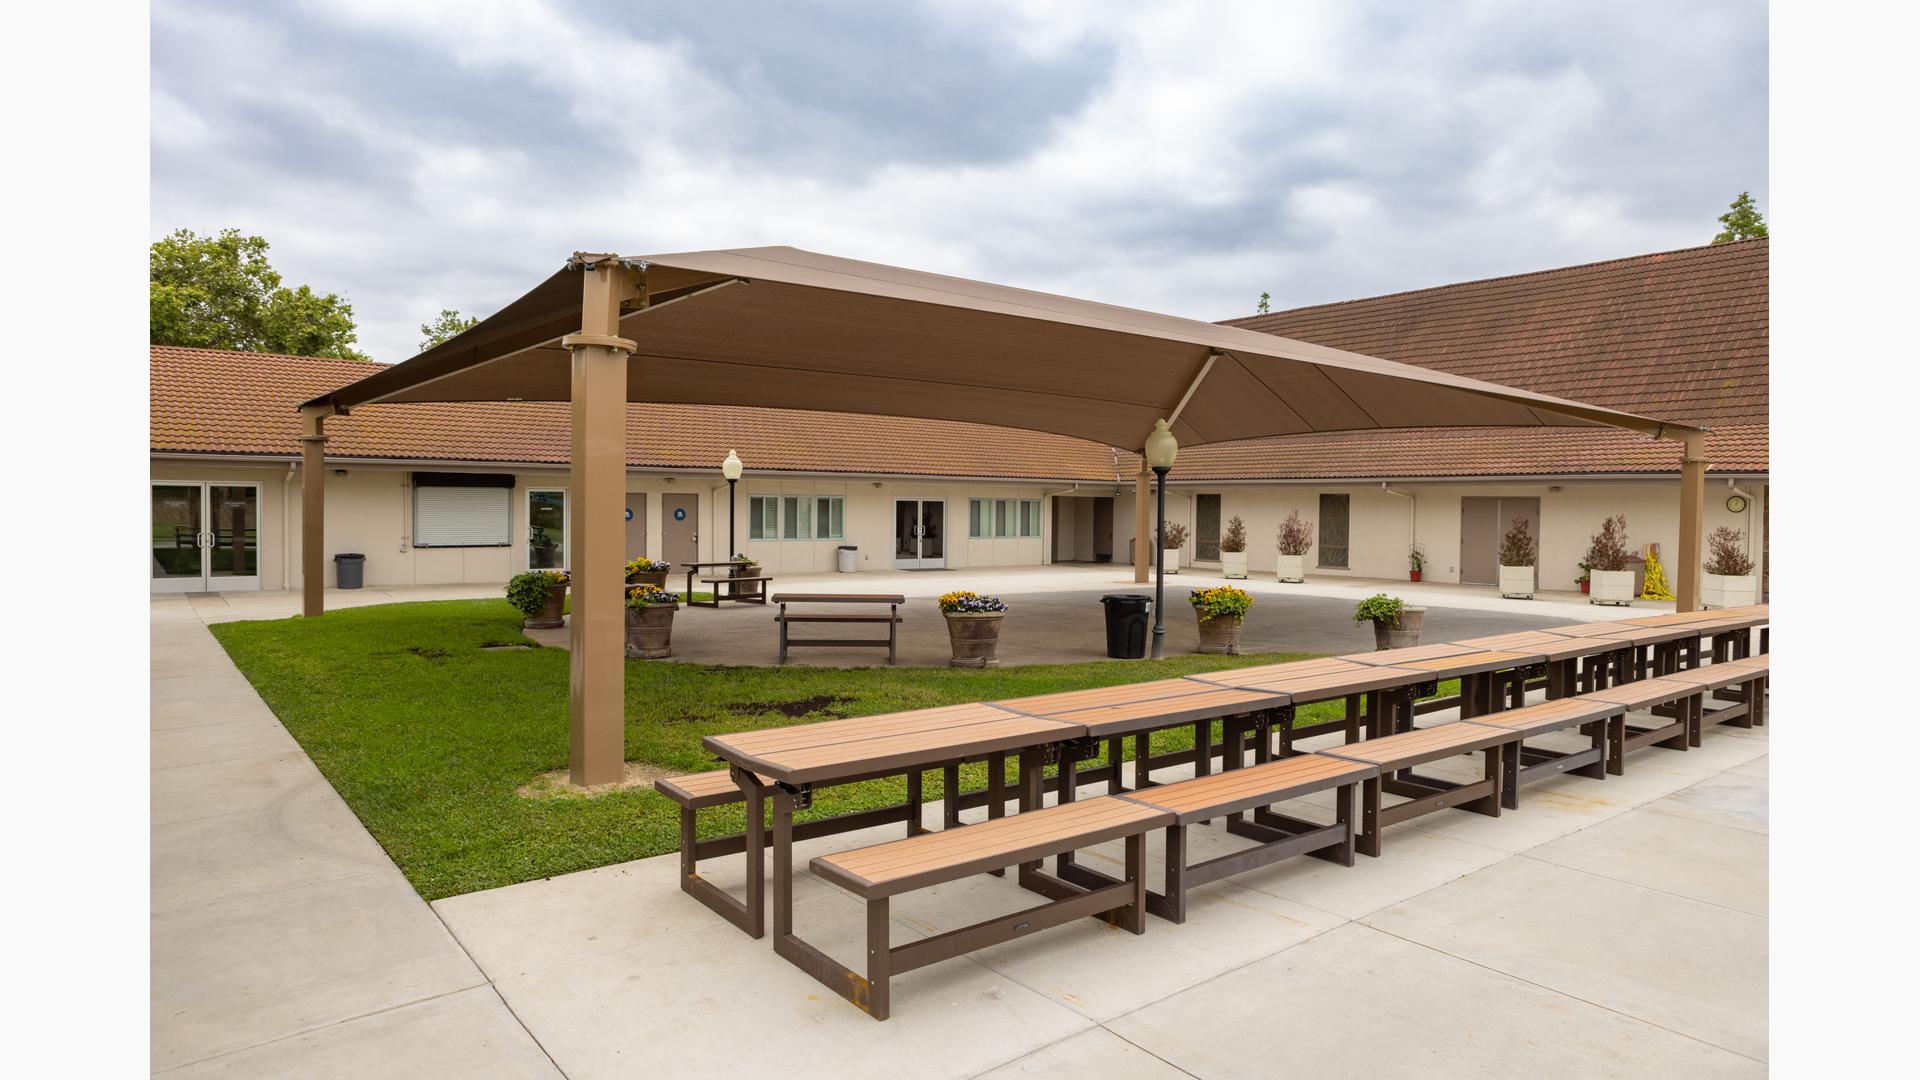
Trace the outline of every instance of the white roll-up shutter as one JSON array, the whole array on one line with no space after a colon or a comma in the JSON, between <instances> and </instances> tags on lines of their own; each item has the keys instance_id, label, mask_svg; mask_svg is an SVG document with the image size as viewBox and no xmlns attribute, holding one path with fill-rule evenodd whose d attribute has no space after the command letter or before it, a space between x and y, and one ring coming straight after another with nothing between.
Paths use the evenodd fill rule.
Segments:
<instances>
[{"instance_id":1,"label":"white roll-up shutter","mask_svg":"<svg viewBox=\"0 0 1920 1080\"><path fill-rule=\"evenodd\" d=\"M415 486L414 491L413 544L419 547L458 547L507 546L511 541L511 489L498 487L449 487Z\"/></svg>"}]
</instances>

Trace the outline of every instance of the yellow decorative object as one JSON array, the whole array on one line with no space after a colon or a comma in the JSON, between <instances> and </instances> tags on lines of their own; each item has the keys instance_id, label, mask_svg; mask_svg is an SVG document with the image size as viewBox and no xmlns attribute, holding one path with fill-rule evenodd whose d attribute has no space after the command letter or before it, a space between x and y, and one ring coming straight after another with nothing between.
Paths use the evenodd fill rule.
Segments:
<instances>
[{"instance_id":1,"label":"yellow decorative object","mask_svg":"<svg viewBox=\"0 0 1920 1080\"><path fill-rule=\"evenodd\" d=\"M1657 545L1648 544L1645 555L1645 576L1643 588L1640 594L1641 599L1670 600L1675 598L1667 579L1657 553Z\"/></svg>"}]
</instances>

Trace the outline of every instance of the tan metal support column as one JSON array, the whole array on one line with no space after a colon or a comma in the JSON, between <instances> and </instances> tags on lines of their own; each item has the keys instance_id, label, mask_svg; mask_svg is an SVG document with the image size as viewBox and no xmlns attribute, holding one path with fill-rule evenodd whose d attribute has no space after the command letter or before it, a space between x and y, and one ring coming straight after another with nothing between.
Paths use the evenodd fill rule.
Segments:
<instances>
[{"instance_id":1,"label":"tan metal support column","mask_svg":"<svg viewBox=\"0 0 1920 1080\"><path fill-rule=\"evenodd\" d=\"M1151 497L1150 484L1151 474L1143 458L1141 466L1136 478L1134 540L1134 581L1142 585L1149 580L1152 556L1151 543L1148 536L1151 525L1149 502Z\"/></svg>"},{"instance_id":2,"label":"tan metal support column","mask_svg":"<svg viewBox=\"0 0 1920 1080\"><path fill-rule=\"evenodd\" d=\"M569 490L568 558L571 580L570 649L570 781L581 786L618 782L624 778L624 613L623 526L628 358L636 344L619 336L620 304L636 295L637 272L617 259L588 255L591 265L583 269L582 330L561 342L571 350L572 443Z\"/></svg>"},{"instance_id":3,"label":"tan metal support column","mask_svg":"<svg viewBox=\"0 0 1920 1080\"><path fill-rule=\"evenodd\" d=\"M302 408L301 413L302 466L301 471L302 520L301 556L302 570L303 617L316 618L324 613L324 579L325 557L324 547L325 477L324 449L326 440L324 425L332 410L324 408Z\"/></svg>"},{"instance_id":4,"label":"tan metal support column","mask_svg":"<svg viewBox=\"0 0 1920 1080\"><path fill-rule=\"evenodd\" d=\"M1683 447L1678 558L1674 571L1676 610L1685 612L1701 610L1700 593L1702 566L1702 551L1706 471L1708 467L1704 431L1683 433L1679 438Z\"/></svg>"}]
</instances>

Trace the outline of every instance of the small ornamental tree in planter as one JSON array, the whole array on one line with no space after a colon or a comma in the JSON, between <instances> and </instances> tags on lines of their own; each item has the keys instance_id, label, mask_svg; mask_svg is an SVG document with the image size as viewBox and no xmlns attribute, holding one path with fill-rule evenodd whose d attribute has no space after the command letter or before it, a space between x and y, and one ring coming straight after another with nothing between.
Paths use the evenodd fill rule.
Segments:
<instances>
[{"instance_id":1,"label":"small ornamental tree in planter","mask_svg":"<svg viewBox=\"0 0 1920 1080\"><path fill-rule=\"evenodd\" d=\"M1207 654L1240 655L1240 640L1245 616L1254 602L1248 591L1232 586L1191 589L1190 600L1197 616L1200 642L1197 651Z\"/></svg>"},{"instance_id":2,"label":"small ornamental tree in planter","mask_svg":"<svg viewBox=\"0 0 1920 1080\"><path fill-rule=\"evenodd\" d=\"M1291 512L1279 527L1276 538L1278 552L1277 579L1282 582L1304 582L1304 560L1313 543L1313 522L1303 521L1296 510Z\"/></svg>"},{"instance_id":3,"label":"small ornamental tree in planter","mask_svg":"<svg viewBox=\"0 0 1920 1080\"><path fill-rule=\"evenodd\" d=\"M523 614L523 627L529 629L549 629L564 626L565 603L569 577L565 571L547 570L533 570L514 576L507 585L506 594L508 601Z\"/></svg>"},{"instance_id":4,"label":"small ornamental tree in planter","mask_svg":"<svg viewBox=\"0 0 1920 1080\"><path fill-rule=\"evenodd\" d=\"M761 567L752 557L744 553L736 553L730 561L729 576L733 578L752 578L760 575ZM730 595L737 598L742 595L754 596L754 592L743 594L739 591L742 586L729 584L727 587ZM764 583L755 583L759 588L764 588Z\"/></svg>"},{"instance_id":5,"label":"small ornamental tree in planter","mask_svg":"<svg viewBox=\"0 0 1920 1080\"><path fill-rule=\"evenodd\" d=\"M642 556L627 563L625 567L626 574L625 579L628 585L646 584L661 588L666 587L666 579L671 569L671 564L663 560L656 560Z\"/></svg>"},{"instance_id":6,"label":"small ornamental tree in planter","mask_svg":"<svg viewBox=\"0 0 1920 1080\"><path fill-rule=\"evenodd\" d=\"M1709 557L1703 568L1705 572L1702 591L1702 603L1709 607L1734 607L1758 603L1758 576L1754 574L1754 562L1746 553L1746 533L1740 530L1720 525L1707 536Z\"/></svg>"},{"instance_id":7,"label":"small ornamental tree in planter","mask_svg":"<svg viewBox=\"0 0 1920 1080\"><path fill-rule=\"evenodd\" d=\"M1164 524L1163 547L1162 557L1166 574L1179 572L1181 554L1187 540L1187 528L1184 524L1168 522Z\"/></svg>"},{"instance_id":8,"label":"small ornamental tree in planter","mask_svg":"<svg viewBox=\"0 0 1920 1080\"><path fill-rule=\"evenodd\" d=\"M1421 581L1424 568L1425 555L1417 545L1412 545L1409 550L1409 581L1416 583Z\"/></svg>"},{"instance_id":9,"label":"small ornamental tree in planter","mask_svg":"<svg viewBox=\"0 0 1920 1080\"><path fill-rule=\"evenodd\" d=\"M1499 554L1499 586L1502 597L1532 599L1535 595L1535 569L1537 561L1537 544L1531 533L1531 524L1525 516L1514 518L1502 541Z\"/></svg>"},{"instance_id":10,"label":"small ornamental tree in planter","mask_svg":"<svg viewBox=\"0 0 1920 1080\"><path fill-rule=\"evenodd\" d=\"M625 653L631 659L659 659L671 656L671 635L674 616L678 608L677 597L672 593L652 584L642 584L629 589L626 600L625 627Z\"/></svg>"},{"instance_id":11,"label":"small ornamental tree in planter","mask_svg":"<svg viewBox=\"0 0 1920 1080\"><path fill-rule=\"evenodd\" d=\"M1630 552L1627 546L1627 523L1623 515L1615 515L1604 521L1600 532L1591 537L1589 549L1583 561L1590 567L1590 603L1631 606L1635 590L1634 575L1628 564Z\"/></svg>"},{"instance_id":12,"label":"small ornamental tree in planter","mask_svg":"<svg viewBox=\"0 0 1920 1080\"><path fill-rule=\"evenodd\" d=\"M1406 647L1418 644L1425 611L1424 607L1406 605L1402 599L1382 594L1376 594L1356 604L1354 622L1372 622L1377 650Z\"/></svg>"},{"instance_id":13,"label":"small ornamental tree in planter","mask_svg":"<svg viewBox=\"0 0 1920 1080\"><path fill-rule=\"evenodd\" d=\"M1008 607L1000 598L980 595L970 591L957 591L941 595L938 602L949 631L951 650L950 667L998 667L997 649L1001 625Z\"/></svg>"},{"instance_id":14,"label":"small ornamental tree in planter","mask_svg":"<svg viewBox=\"0 0 1920 1080\"><path fill-rule=\"evenodd\" d=\"M1248 577L1247 537L1244 523L1240 517L1234 516L1228 522L1219 543L1223 577L1231 579L1244 579Z\"/></svg>"}]
</instances>

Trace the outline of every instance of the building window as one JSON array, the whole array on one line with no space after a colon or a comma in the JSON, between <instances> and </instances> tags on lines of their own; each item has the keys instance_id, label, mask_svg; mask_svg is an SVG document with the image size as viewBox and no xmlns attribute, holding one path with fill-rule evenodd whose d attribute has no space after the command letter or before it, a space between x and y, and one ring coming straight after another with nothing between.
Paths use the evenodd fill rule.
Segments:
<instances>
[{"instance_id":1,"label":"building window","mask_svg":"<svg viewBox=\"0 0 1920 1080\"><path fill-rule=\"evenodd\" d=\"M1349 569L1349 494L1323 494L1319 498L1319 566L1323 568Z\"/></svg>"},{"instance_id":2,"label":"building window","mask_svg":"<svg viewBox=\"0 0 1920 1080\"><path fill-rule=\"evenodd\" d=\"M969 503L969 537L976 539L1024 537L1039 537L1041 533L1041 504L1039 499L972 499Z\"/></svg>"},{"instance_id":3,"label":"building window","mask_svg":"<svg viewBox=\"0 0 1920 1080\"><path fill-rule=\"evenodd\" d=\"M417 480L413 489L413 516L412 543L418 547L503 547L511 544L511 478L505 485L439 484Z\"/></svg>"},{"instance_id":4,"label":"building window","mask_svg":"<svg viewBox=\"0 0 1920 1080\"><path fill-rule=\"evenodd\" d=\"M781 538L788 540L800 540L811 539L810 520L811 498L803 496L787 496L782 499L782 523Z\"/></svg>"},{"instance_id":5,"label":"building window","mask_svg":"<svg viewBox=\"0 0 1920 1080\"><path fill-rule=\"evenodd\" d=\"M844 499L840 497L817 497L815 501L815 539L844 539Z\"/></svg>"},{"instance_id":6,"label":"building window","mask_svg":"<svg viewBox=\"0 0 1920 1080\"><path fill-rule=\"evenodd\" d=\"M1021 500L1020 507L1020 536L1028 538L1039 537L1041 532L1041 505L1039 500L1035 499Z\"/></svg>"},{"instance_id":7,"label":"building window","mask_svg":"<svg viewBox=\"0 0 1920 1080\"><path fill-rule=\"evenodd\" d=\"M566 567L566 527L565 492L561 490L528 490L528 565L530 569L560 569Z\"/></svg>"},{"instance_id":8,"label":"building window","mask_svg":"<svg viewBox=\"0 0 1920 1080\"><path fill-rule=\"evenodd\" d=\"M748 539L753 540L773 540L778 538L778 518L779 498L774 496L749 496L749 522Z\"/></svg>"}]
</instances>

